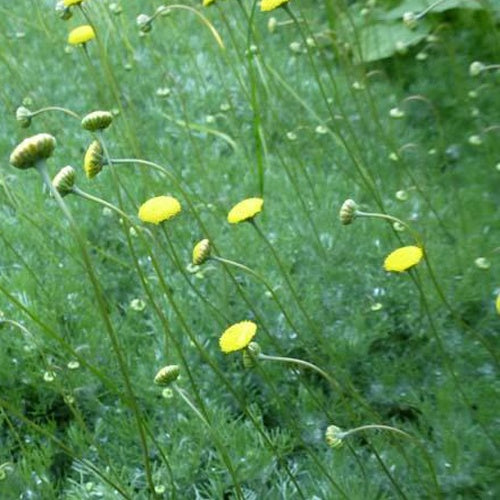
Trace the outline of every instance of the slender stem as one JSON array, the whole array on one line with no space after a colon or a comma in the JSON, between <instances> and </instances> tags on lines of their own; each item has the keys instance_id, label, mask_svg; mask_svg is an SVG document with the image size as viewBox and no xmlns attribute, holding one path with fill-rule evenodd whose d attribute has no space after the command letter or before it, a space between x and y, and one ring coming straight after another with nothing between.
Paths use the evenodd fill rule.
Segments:
<instances>
[{"instance_id":1,"label":"slender stem","mask_svg":"<svg viewBox=\"0 0 500 500\"><path fill-rule=\"evenodd\" d=\"M173 389L183 400L196 415L208 428L212 437L218 446L224 462L230 474L235 482L234 485L238 499L243 500L244 496L237 478L236 472L233 467L225 446L220 439L210 423L202 414L190 399L184 390L177 386L177 384L173 384Z\"/></svg>"},{"instance_id":2,"label":"slender stem","mask_svg":"<svg viewBox=\"0 0 500 500\"><path fill-rule=\"evenodd\" d=\"M76 186L73 186L72 193L82 198L102 205L114 211L122 217L130 221L130 217L124 212L120 209L114 205L102 199L92 195L82 190Z\"/></svg>"},{"instance_id":3,"label":"slender stem","mask_svg":"<svg viewBox=\"0 0 500 500\"><path fill-rule=\"evenodd\" d=\"M274 247L256 223L254 219L252 219L249 221L266 244L270 250L294 298L297 305L307 321L312 331L317 333L316 326L308 314L301 302L296 291L280 258L277 252Z\"/></svg>"},{"instance_id":4,"label":"slender stem","mask_svg":"<svg viewBox=\"0 0 500 500\"><path fill-rule=\"evenodd\" d=\"M278 306L281 310L286 320L295 333L299 334L299 333L291 318L272 287L263 276L243 264L227 259L217 256L213 255L209 257L210 260L214 260L240 269L254 277L264 284L264 285L271 295Z\"/></svg>"},{"instance_id":5,"label":"slender stem","mask_svg":"<svg viewBox=\"0 0 500 500\"><path fill-rule=\"evenodd\" d=\"M375 429L386 430L403 435L411 439L415 439L411 435L403 431L391 426L375 424L368 424L370 425L365 425L351 429L342 433L341 438L343 439L357 432L366 430L371 429Z\"/></svg>"},{"instance_id":6,"label":"slender stem","mask_svg":"<svg viewBox=\"0 0 500 500\"><path fill-rule=\"evenodd\" d=\"M103 295L101 287L94 270L86 246L86 242L82 235L76 222L63 199L55 188L52 183L46 167L45 161L39 161L36 165L37 170L62 211L68 220L78 242L88 275L95 291L103 321L117 359L127 392L127 397L135 417L139 433L139 437L142 449L146 477L148 484L153 496L156 497L152 475L147 441L142 421L142 415L136 399L128 373L126 363L116 333L106 310L107 306Z\"/></svg>"},{"instance_id":7,"label":"slender stem","mask_svg":"<svg viewBox=\"0 0 500 500\"><path fill-rule=\"evenodd\" d=\"M419 247L423 247L423 242L421 236L415 231L411 227L411 226L400 219L396 217L392 216L388 214L378 213L372 213L364 212L357 210L355 213L357 217L364 217L384 219L394 223L395 222L400 224L405 227L416 241Z\"/></svg>"},{"instance_id":8,"label":"slender stem","mask_svg":"<svg viewBox=\"0 0 500 500\"><path fill-rule=\"evenodd\" d=\"M268 361L275 361L287 363L294 364L308 368L318 373L330 383L337 391L342 392L342 390L339 383L323 370L317 366L309 362L296 358L277 356L267 355L262 353L257 356L257 360Z\"/></svg>"},{"instance_id":9,"label":"slender stem","mask_svg":"<svg viewBox=\"0 0 500 500\"><path fill-rule=\"evenodd\" d=\"M41 108L33 112L31 112L31 117L33 117L44 112L57 111L67 114L79 120L82 118L76 113L66 108L61 107L57 106L50 106L48 107Z\"/></svg>"}]
</instances>

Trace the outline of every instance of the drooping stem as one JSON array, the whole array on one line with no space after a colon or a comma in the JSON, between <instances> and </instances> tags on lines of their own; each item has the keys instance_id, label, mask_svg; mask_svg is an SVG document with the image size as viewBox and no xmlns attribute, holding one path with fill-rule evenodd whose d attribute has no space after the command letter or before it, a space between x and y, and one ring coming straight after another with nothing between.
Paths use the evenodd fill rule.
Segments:
<instances>
[{"instance_id":1,"label":"drooping stem","mask_svg":"<svg viewBox=\"0 0 500 500\"><path fill-rule=\"evenodd\" d=\"M317 366L309 362L296 358L268 355L261 353L257 356L257 360L268 361L274 361L281 362L298 365L312 370L318 373L330 383L334 388L340 392L342 392L340 385L337 381L323 370Z\"/></svg>"},{"instance_id":2,"label":"drooping stem","mask_svg":"<svg viewBox=\"0 0 500 500\"><path fill-rule=\"evenodd\" d=\"M57 106L50 106L42 108L41 108L33 112L31 112L31 117L34 117L45 112L56 111L64 113L71 116L76 119L80 120L81 118L78 114L66 108Z\"/></svg>"}]
</instances>

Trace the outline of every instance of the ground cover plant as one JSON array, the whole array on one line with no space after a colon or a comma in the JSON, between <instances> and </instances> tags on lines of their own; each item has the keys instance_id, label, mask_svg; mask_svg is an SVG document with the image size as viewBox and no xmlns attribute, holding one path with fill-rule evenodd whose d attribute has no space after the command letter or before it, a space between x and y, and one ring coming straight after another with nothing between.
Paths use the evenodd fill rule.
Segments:
<instances>
[{"instance_id":1,"label":"ground cover plant","mask_svg":"<svg viewBox=\"0 0 500 500\"><path fill-rule=\"evenodd\" d=\"M343 0L228 0L180 1L36 0L1 4L0 93L2 105L0 188L0 499L172 498L179 499L498 498L498 335L500 320L499 244L500 106L500 8L494 0Z\"/></svg>"}]
</instances>

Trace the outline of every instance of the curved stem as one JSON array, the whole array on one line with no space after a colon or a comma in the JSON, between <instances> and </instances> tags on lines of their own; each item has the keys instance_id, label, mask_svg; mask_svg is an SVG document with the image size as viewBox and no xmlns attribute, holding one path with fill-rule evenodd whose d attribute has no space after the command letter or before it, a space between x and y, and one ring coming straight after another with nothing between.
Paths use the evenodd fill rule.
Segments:
<instances>
[{"instance_id":1,"label":"curved stem","mask_svg":"<svg viewBox=\"0 0 500 500\"><path fill-rule=\"evenodd\" d=\"M297 329L290 317L288 313L279 299L272 287L263 276L243 264L227 259L217 256L213 255L209 257L210 260L214 260L224 264L230 265L239 269L240 269L254 277L262 283L263 283L266 288L269 292L278 306L281 310L286 320L295 333L299 334Z\"/></svg>"},{"instance_id":2,"label":"curved stem","mask_svg":"<svg viewBox=\"0 0 500 500\"><path fill-rule=\"evenodd\" d=\"M47 107L41 108L33 112L31 112L31 117L33 117L44 112L57 111L64 113L71 116L76 119L80 120L81 118L78 114L66 108L57 106L51 106Z\"/></svg>"},{"instance_id":3,"label":"curved stem","mask_svg":"<svg viewBox=\"0 0 500 500\"><path fill-rule=\"evenodd\" d=\"M319 374L329 382L334 388L340 392L342 392L342 390L339 383L323 370L317 366L309 362L296 358L277 356L267 355L262 353L257 356L257 360L268 361L275 361L287 363L294 364L311 369Z\"/></svg>"},{"instance_id":4,"label":"curved stem","mask_svg":"<svg viewBox=\"0 0 500 500\"><path fill-rule=\"evenodd\" d=\"M104 325L114 351L126 389L126 399L129 403L135 418L142 450L146 478L150 489L154 497L156 497L152 475L148 446L143 424L142 419L142 414L132 387L125 360L117 335L107 312L107 305L102 290L101 286L94 271L91 260L86 247L87 244L76 222L63 199L52 183L47 169L45 161L40 161L36 164L36 168L47 187L55 199L59 207L67 219L78 243L88 276L96 293L96 296Z\"/></svg>"},{"instance_id":5,"label":"curved stem","mask_svg":"<svg viewBox=\"0 0 500 500\"><path fill-rule=\"evenodd\" d=\"M287 272L277 252L274 247L263 232L261 230L256 223L254 219L250 219L249 221L266 244L270 250L293 296L298 307L304 316L313 332L317 334L316 326L310 317L302 304Z\"/></svg>"},{"instance_id":6,"label":"curved stem","mask_svg":"<svg viewBox=\"0 0 500 500\"><path fill-rule=\"evenodd\" d=\"M357 217L366 217L384 219L394 223L395 222L400 224L405 227L416 241L418 245L423 248L423 242L421 236L417 232L412 229L410 225L406 223L402 220L396 217L387 214L379 213L372 213L364 212L357 210L355 213Z\"/></svg>"}]
</instances>

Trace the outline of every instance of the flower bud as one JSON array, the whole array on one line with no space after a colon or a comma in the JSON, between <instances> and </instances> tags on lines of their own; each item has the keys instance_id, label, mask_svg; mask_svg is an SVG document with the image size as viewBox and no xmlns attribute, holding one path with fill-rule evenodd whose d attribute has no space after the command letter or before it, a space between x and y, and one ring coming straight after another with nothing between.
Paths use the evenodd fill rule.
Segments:
<instances>
[{"instance_id":1,"label":"flower bud","mask_svg":"<svg viewBox=\"0 0 500 500\"><path fill-rule=\"evenodd\" d=\"M103 149L101 144L97 139L91 143L86 152L84 158L84 170L88 179L95 177L102 169L104 164L103 159Z\"/></svg>"},{"instance_id":2,"label":"flower bud","mask_svg":"<svg viewBox=\"0 0 500 500\"><path fill-rule=\"evenodd\" d=\"M95 111L88 114L82 119L81 124L84 129L94 132L95 131L105 129L111 124L113 120L113 114L107 111Z\"/></svg>"},{"instance_id":3,"label":"flower bud","mask_svg":"<svg viewBox=\"0 0 500 500\"><path fill-rule=\"evenodd\" d=\"M76 173L73 167L69 166L66 166L59 171L56 175L52 181L53 186L59 193L63 197L72 192L75 181Z\"/></svg>"},{"instance_id":4,"label":"flower bud","mask_svg":"<svg viewBox=\"0 0 500 500\"><path fill-rule=\"evenodd\" d=\"M268 30L271 34L275 32L277 27L277 21L275 17L270 17L267 24L267 28Z\"/></svg>"},{"instance_id":5,"label":"flower bud","mask_svg":"<svg viewBox=\"0 0 500 500\"><path fill-rule=\"evenodd\" d=\"M343 445L343 441L344 433L340 428L334 425L331 425L327 427L325 434L325 439L328 445L332 448L339 448Z\"/></svg>"},{"instance_id":6,"label":"flower bud","mask_svg":"<svg viewBox=\"0 0 500 500\"><path fill-rule=\"evenodd\" d=\"M192 254L192 263L198 266L203 264L210 256L211 251L211 247L210 240L206 239L203 239L194 246Z\"/></svg>"},{"instance_id":7,"label":"flower bud","mask_svg":"<svg viewBox=\"0 0 500 500\"><path fill-rule=\"evenodd\" d=\"M177 365L167 365L159 370L155 376L154 381L157 385L164 386L168 386L178 378L180 373L180 367Z\"/></svg>"},{"instance_id":8,"label":"flower bud","mask_svg":"<svg viewBox=\"0 0 500 500\"><path fill-rule=\"evenodd\" d=\"M55 6L55 9L56 13L60 19L65 20L69 20L72 16L73 14L71 8L65 5L63 1L58 1Z\"/></svg>"},{"instance_id":9,"label":"flower bud","mask_svg":"<svg viewBox=\"0 0 500 500\"><path fill-rule=\"evenodd\" d=\"M37 162L44 160L51 156L56 144L56 140L52 135L45 133L41 133L25 139L14 149L10 156L10 162L12 166L21 169L26 169L35 166Z\"/></svg>"},{"instance_id":10,"label":"flower bud","mask_svg":"<svg viewBox=\"0 0 500 500\"><path fill-rule=\"evenodd\" d=\"M251 342L244 351L242 355L243 359L243 364L244 368L249 369L255 367L258 361L259 356L262 352L260 346L257 342Z\"/></svg>"},{"instance_id":11,"label":"flower bud","mask_svg":"<svg viewBox=\"0 0 500 500\"><path fill-rule=\"evenodd\" d=\"M485 66L484 64L478 61L475 61L470 64L469 69L469 73L471 77L475 77L477 76L484 70Z\"/></svg>"},{"instance_id":12,"label":"flower bud","mask_svg":"<svg viewBox=\"0 0 500 500\"><path fill-rule=\"evenodd\" d=\"M416 27L417 21L417 17L414 12L408 11L410 12L405 12L403 15L403 22L409 29L413 29Z\"/></svg>"},{"instance_id":13,"label":"flower bud","mask_svg":"<svg viewBox=\"0 0 500 500\"><path fill-rule=\"evenodd\" d=\"M343 225L347 225L351 224L354 220L356 216L357 209L358 207L354 200L348 198L343 204L340 210L339 215L340 220Z\"/></svg>"},{"instance_id":14,"label":"flower bud","mask_svg":"<svg viewBox=\"0 0 500 500\"><path fill-rule=\"evenodd\" d=\"M30 110L27 108L23 106L19 106L16 111L16 119L19 123L22 128L27 128L30 126L32 118L32 114Z\"/></svg>"},{"instance_id":15,"label":"flower bud","mask_svg":"<svg viewBox=\"0 0 500 500\"><path fill-rule=\"evenodd\" d=\"M139 29L142 33L147 33L151 31L152 27L152 21L151 17L145 14L139 14L136 19L136 23Z\"/></svg>"}]
</instances>

